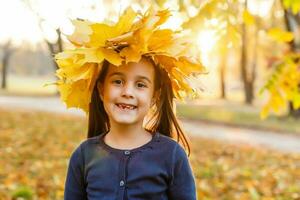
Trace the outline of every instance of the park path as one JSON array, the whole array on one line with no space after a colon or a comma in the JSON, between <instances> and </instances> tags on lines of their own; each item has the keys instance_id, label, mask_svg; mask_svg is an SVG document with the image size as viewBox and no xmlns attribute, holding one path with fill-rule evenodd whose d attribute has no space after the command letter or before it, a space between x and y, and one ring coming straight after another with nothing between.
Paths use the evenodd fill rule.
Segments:
<instances>
[{"instance_id":1,"label":"park path","mask_svg":"<svg viewBox=\"0 0 300 200\"><path fill-rule=\"evenodd\" d=\"M277 150L287 153L300 153L300 136L289 134L281 134L274 132L270 131L252 130L243 128L233 127L223 126L225 125L208 124L204 122L198 121L194 121L186 120L182 119L183 127L186 132L191 135L195 136L199 136L216 140L233 143L240 144L249 144L255 146ZM66 109L65 105L60 101L58 97L28 97L6 96L0 96L0 107L11 108L33 109L36 110L52 112L69 114L81 116L85 116L85 113L82 111L74 108Z\"/></svg>"}]
</instances>

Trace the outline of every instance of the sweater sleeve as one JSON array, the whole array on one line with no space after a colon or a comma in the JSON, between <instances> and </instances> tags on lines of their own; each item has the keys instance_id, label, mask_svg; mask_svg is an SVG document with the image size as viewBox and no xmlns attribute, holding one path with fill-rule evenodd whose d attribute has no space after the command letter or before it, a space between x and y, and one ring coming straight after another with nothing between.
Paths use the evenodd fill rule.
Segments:
<instances>
[{"instance_id":1,"label":"sweater sleeve","mask_svg":"<svg viewBox=\"0 0 300 200\"><path fill-rule=\"evenodd\" d=\"M170 183L169 182L168 195L169 199L176 200L196 200L196 188L195 181L192 170L190 166L188 158L186 153L183 148L179 145L176 145L176 147L173 154L172 173L172 177Z\"/></svg>"},{"instance_id":2,"label":"sweater sleeve","mask_svg":"<svg viewBox=\"0 0 300 200\"><path fill-rule=\"evenodd\" d=\"M84 183L84 162L82 153L81 144L72 154L70 158L67 174L66 178L64 194L64 200L82 200L87 199L86 194Z\"/></svg>"}]
</instances>

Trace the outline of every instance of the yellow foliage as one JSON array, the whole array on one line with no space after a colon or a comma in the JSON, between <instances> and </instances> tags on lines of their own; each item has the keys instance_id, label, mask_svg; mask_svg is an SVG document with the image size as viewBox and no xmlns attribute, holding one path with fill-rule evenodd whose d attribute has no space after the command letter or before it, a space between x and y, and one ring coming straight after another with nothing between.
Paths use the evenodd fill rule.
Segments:
<instances>
[{"instance_id":1,"label":"yellow foliage","mask_svg":"<svg viewBox=\"0 0 300 200\"><path fill-rule=\"evenodd\" d=\"M268 36L275 40L275 41L282 42L289 42L293 40L294 38L294 36L292 32L284 31L278 28L271 28L268 32Z\"/></svg>"},{"instance_id":2,"label":"yellow foliage","mask_svg":"<svg viewBox=\"0 0 300 200\"><path fill-rule=\"evenodd\" d=\"M250 11L246 10L243 12L243 19L245 24L248 25L253 25L255 23L255 19L253 15L248 12Z\"/></svg>"},{"instance_id":3,"label":"yellow foliage","mask_svg":"<svg viewBox=\"0 0 300 200\"><path fill-rule=\"evenodd\" d=\"M63 199L64 185L69 160L71 153L77 145L86 138L85 132L87 124L86 120L80 117L39 112L22 112L15 110L7 110L0 108L0 145L1 149L0 154L0 200L11 200L13 192L22 185L32 189L33 195L33 199L45 200L54 199ZM290 199L297 199L300 194L299 182L300 178L299 163L300 165L300 155L291 153L285 154L260 148L255 148L242 144L237 145L224 143L196 137L191 138L192 145L191 164L195 177L197 188L197 194L200 199L242 199L242 192L246 199L253 199L258 193L261 200Z\"/></svg>"},{"instance_id":4,"label":"yellow foliage","mask_svg":"<svg viewBox=\"0 0 300 200\"><path fill-rule=\"evenodd\" d=\"M286 10L287 9L291 9L293 13L294 14L296 15L300 10L300 1L298 0L283 0L283 4Z\"/></svg>"},{"instance_id":5,"label":"yellow foliage","mask_svg":"<svg viewBox=\"0 0 300 200\"><path fill-rule=\"evenodd\" d=\"M300 54L293 53L291 54L287 54L282 60L282 62L277 65L272 75L260 92L261 93L266 90L269 92L269 99L263 107L260 114L261 118L264 119L268 116L271 111L273 111L278 115L285 111L287 107L287 102L292 102L293 108L296 109L300 108L300 90L299 86L300 82L300 63L299 58L300 60Z\"/></svg>"},{"instance_id":6,"label":"yellow foliage","mask_svg":"<svg viewBox=\"0 0 300 200\"><path fill-rule=\"evenodd\" d=\"M200 61L191 58L190 50L193 45L187 37L183 35L183 31L174 31L170 29L160 29L160 25L166 22L171 15L168 9L156 11L151 7L143 14L139 14L129 7L120 17L118 21L114 24L95 23L85 20L73 20L72 22L75 27L73 34L67 37L70 42L74 44L76 48L63 51L54 56L59 67L55 74L61 79L55 83L58 87L61 94L61 98L67 105L67 107L73 107L82 108L87 114L91 96L92 89L98 76L104 60L114 65L118 66L123 63L138 62L143 55L150 57L159 64L167 71L172 82L173 90L176 98L183 99L188 93L195 92L195 88L186 80L191 75L196 74L207 73Z\"/></svg>"}]
</instances>

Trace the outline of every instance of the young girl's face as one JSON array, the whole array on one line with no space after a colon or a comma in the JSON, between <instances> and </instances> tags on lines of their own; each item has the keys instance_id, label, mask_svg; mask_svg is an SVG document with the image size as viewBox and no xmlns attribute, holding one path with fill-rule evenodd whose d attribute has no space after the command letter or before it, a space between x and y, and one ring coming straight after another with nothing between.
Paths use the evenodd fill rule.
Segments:
<instances>
[{"instance_id":1,"label":"young girl's face","mask_svg":"<svg viewBox=\"0 0 300 200\"><path fill-rule=\"evenodd\" d=\"M99 91L105 110L108 115L111 122L123 124L133 124L142 123L144 118L148 112L151 106L153 98L154 90L154 66L150 62L143 58L137 63L129 63L118 67L110 64L104 82L103 86L99 85L98 86Z\"/></svg>"}]
</instances>

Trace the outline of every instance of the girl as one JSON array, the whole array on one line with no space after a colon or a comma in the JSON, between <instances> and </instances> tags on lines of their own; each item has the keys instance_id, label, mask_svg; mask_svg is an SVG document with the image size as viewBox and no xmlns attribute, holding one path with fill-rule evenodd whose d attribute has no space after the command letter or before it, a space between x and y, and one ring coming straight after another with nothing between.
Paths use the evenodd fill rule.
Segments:
<instances>
[{"instance_id":1,"label":"girl","mask_svg":"<svg viewBox=\"0 0 300 200\"><path fill-rule=\"evenodd\" d=\"M62 100L70 107L80 107L88 113L88 138L75 149L70 158L66 179L64 196L65 200L89 199L94 200L136 200L140 199L151 200L196 200L196 191L195 180L186 152L178 142L182 142L190 151L188 142L176 118L173 106L174 98L179 98L182 93L191 91L192 86L184 79L193 72L202 72L202 67L199 63L193 62L185 56L187 43L174 36L175 33L168 29L159 29L159 25L163 23L170 15L168 10L156 12L150 10L137 21L133 21L137 15L130 7L114 26L83 21L74 21L75 31L68 39L77 47L73 50L69 50L56 55L56 60L60 69L56 72L60 79L57 83L62 96Z\"/></svg>"}]
</instances>

